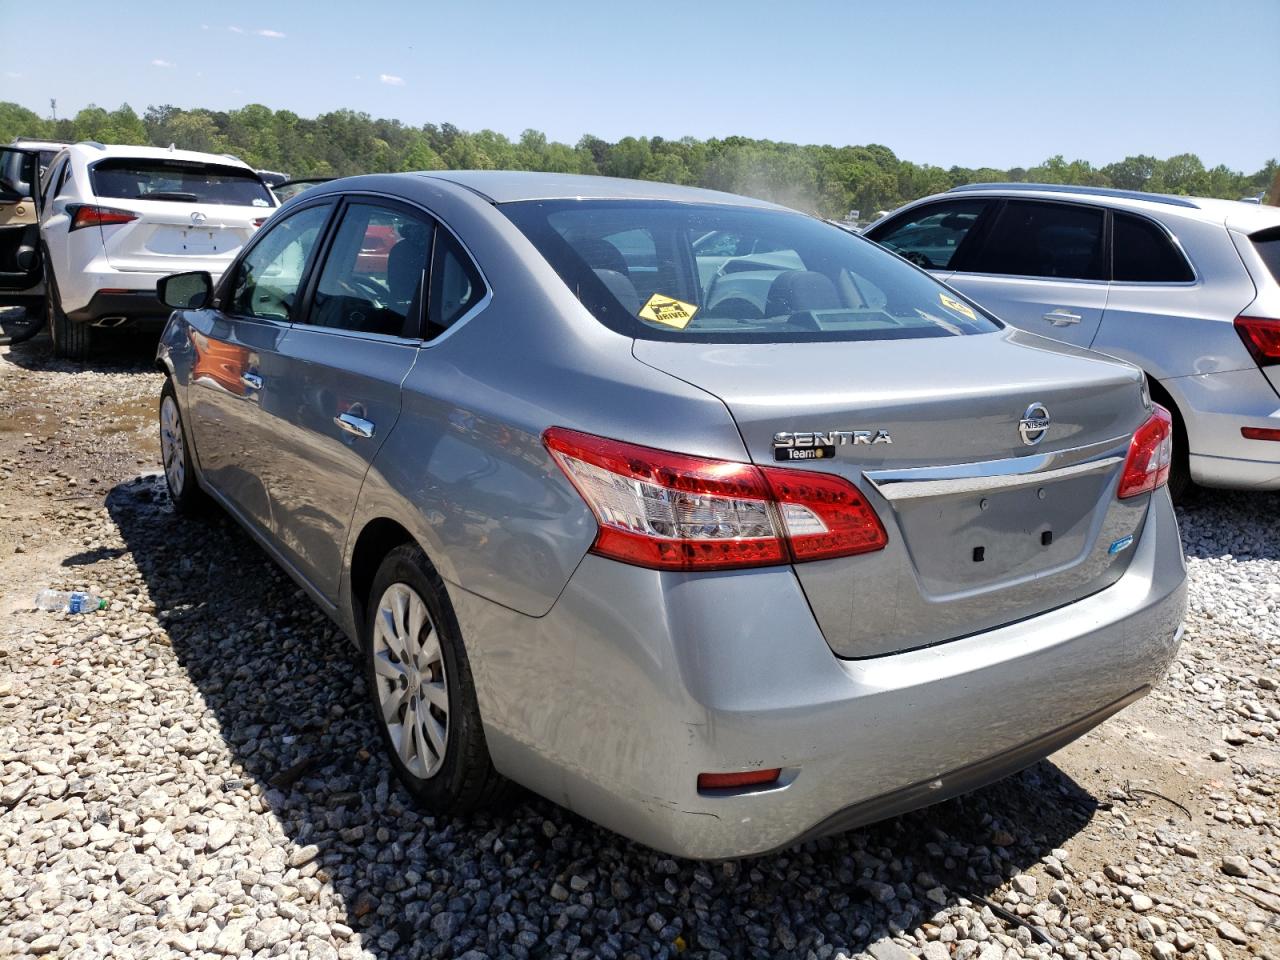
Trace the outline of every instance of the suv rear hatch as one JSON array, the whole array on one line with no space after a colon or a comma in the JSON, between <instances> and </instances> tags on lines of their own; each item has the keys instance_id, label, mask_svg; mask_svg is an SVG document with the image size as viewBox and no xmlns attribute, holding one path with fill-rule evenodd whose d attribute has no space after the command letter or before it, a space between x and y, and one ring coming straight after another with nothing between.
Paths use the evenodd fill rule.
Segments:
<instances>
[{"instance_id":1,"label":"suv rear hatch","mask_svg":"<svg viewBox=\"0 0 1280 960\"><path fill-rule=\"evenodd\" d=\"M235 166L194 161L147 158L110 158L97 163L90 174L94 192L101 205L136 215L130 222L105 224L100 227L107 259L113 269L128 272L170 273L192 270L208 270L216 279L274 208L276 202L267 187L253 171Z\"/></svg>"},{"instance_id":2,"label":"suv rear hatch","mask_svg":"<svg viewBox=\"0 0 1280 960\"><path fill-rule=\"evenodd\" d=\"M839 474L862 488L889 531L889 546L875 553L798 564L794 567L821 628L836 654L848 658L875 656L947 641L1048 611L1099 591L1121 577L1133 551L1126 549L1140 534L1149 495L1118 501L1116 491L1130 439L1149 414L1143 403L1142 373L1134 367L1033 335L1007 330L989 335L934 339L820 343L677 343L636 339L633 350L637 359L715 394L727 405L753 461L779 467L778 439L822 453L784 466ZM1038 422L1042 412L1051 423L1037 443Z\"/></svg>"}]
</instances>

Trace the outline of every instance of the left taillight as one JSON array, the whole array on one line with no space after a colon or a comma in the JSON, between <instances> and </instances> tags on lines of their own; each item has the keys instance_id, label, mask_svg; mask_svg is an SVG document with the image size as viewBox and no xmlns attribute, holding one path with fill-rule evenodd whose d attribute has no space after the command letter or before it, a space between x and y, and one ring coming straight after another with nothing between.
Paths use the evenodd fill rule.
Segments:
<instances>
[{"instance_id":1,"label":"left taillight","mask_svg":"<svg viewBox=\"0 0 1280 960\"><path fill-rule=\"evenodd\" d=\"M1169 411L1159 404L1155 404L1153 413L1135 433L1130 445L1117 495L1122 500L1150 492L1167 483L1172 462L1173 444L1172 420Z\"/></svg>"},{"instance_id":2,"label":"left taillight","mask_svg":"<svg viewBox=\"0 0 1280 960\"><path fill-rule=\"evenodd\" d=\"M67 205L67 209L71 216L69 230L72 231L87 227L113 225L128 223L138 219L138 214L129 211L113 208L88 204Z\"/></svg>"},{"instance_id":3,"label":"left taillight","mask_svg":"<svg viewBox=\"0 0 1280 960\"><path fill-rule=\"evenodd\" d=\"M542 435L545 446L593 512L600 526L592 552L628 563L656 569L709 570L765 566L865 553L883 548L888 538L878 516L855 486L841 478L825 474L694 457L554 427Z\"/></svg>"}]
</instances>

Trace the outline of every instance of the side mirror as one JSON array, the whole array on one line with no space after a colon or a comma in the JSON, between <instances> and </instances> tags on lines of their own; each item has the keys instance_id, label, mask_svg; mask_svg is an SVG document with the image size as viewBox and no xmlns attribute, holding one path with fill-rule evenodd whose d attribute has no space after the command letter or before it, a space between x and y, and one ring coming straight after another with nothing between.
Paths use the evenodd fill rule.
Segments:
<instances>
[{"instance_id":1,"label":"side mirror","mask_svg":"<svg viewBox=\"0 0 1280 960\"><path fill-rule=\"evenodd\" d=\"M206 308L212 301L213 286L211 275L206 271L195 271L164 277L157 282L157 295L160 301L170 308L180 310Z\"/></svg>"}]
</instances>

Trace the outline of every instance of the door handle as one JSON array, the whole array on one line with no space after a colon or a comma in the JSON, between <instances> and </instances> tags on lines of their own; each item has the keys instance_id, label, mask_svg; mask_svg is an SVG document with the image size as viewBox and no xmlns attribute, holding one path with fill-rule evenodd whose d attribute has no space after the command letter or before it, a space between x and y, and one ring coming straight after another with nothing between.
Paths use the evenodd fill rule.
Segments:
<instances>
[{"instance_id":1,"label":"door handle","mask_svg":"<svg viewBox=\"0 0 1280 960\"><path fill-rule=\"evenodd\" d=\"M348 412L333 417L334 424L342 430L352 435L367 438L373 437L375 430L375 423Z\"/></svg>"},{"instance_id":2,"label":"door handle","mask_svg":"<svg viewBox=\"0 0 1280 960\"><path fill-rule=\"evenodd\" d=\"M1080 323L1082 319L1081 315L1072 313L1064 308L1060 308L1044 314L1043 319L1050 322L1053 326L1066 326Z\"/></svg>"},{"instance_id":3,"label":"door handle","mask_svg":"<svg viewBox=\"0 0 1280 960\"><path fill-rule=\"evenodd\" d=\"M240 378L242 385L252 390L261 390L263 383L263 379L259 375L251 373L243 373Z\"/></svg>"}]
</instances>

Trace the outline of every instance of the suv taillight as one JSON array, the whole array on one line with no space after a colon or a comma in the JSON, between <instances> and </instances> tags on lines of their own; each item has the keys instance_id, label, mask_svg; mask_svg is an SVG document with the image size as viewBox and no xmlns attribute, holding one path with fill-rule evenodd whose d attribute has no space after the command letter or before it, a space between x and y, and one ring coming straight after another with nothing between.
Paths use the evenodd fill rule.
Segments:
<instances>
[{"instance_id":1,"label":"suv taillight","mask_svg":"<svg viewBox=\"0 0 1280 960\"><path fill-rule=\"evenodd\" d=\"M1241 315L1235 319L1234 326L1249 352L1260 367L1280 363L1280 319L1259 318Z\"/></svg>"},{"instance_id":2,"label":"suv taillight","mask_svg":"<svg viewBox=\"0 0 1280 960\"><path fill-rule=\"evenodd\" d=\"M855 486L841 478L825 474L703 458L657 450L553 426L542 435L545 446L596 516L600 528L591 551L623 562L656 569L710 570L773 565L851 555L883 549L888 539L880 519Z\"/></svg>"},{"instance_id":3,"label":"suv taillight","mask_svg":"<svg viewBox=\"0 0 1280 960\"><path fill-rule=\"evenodd\" d=\"M68 204L67 209L71 216L70 231L92 226L102 226L128 223L139 219L137 214L126 210L87 204Z\"/></svg>"},{"instance_id":4,"label":"suv taillight","mask_svg":"<svg viewBox=\"0 0 1280 960\"><path fill-rule=\"evenodd\" d=\"M1135 433L1130 445L1117 495L1121 500L1153 491L1167 482L1172 462L1172 421L1169 411L1156 403L1152 415Z\"/></svg>"}]
</instances>

